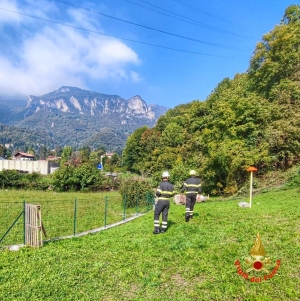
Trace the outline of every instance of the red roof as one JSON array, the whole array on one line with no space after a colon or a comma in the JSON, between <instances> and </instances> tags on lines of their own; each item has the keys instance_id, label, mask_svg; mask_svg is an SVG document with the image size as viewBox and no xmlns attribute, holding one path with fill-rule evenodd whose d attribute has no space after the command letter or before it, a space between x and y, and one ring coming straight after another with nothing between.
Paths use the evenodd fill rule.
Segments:
<instances>
[{"instance_id":1,"label":"red roof","mask_svg":"<svg viewBox=\"0 0 300 301\"><path fill-rule=\"evenodd\" d=\"M33 158L35 156L29 153L19 152L18 152L13 156L17 157L16 156L31 157Z\"/></svg>"}]
</instances>

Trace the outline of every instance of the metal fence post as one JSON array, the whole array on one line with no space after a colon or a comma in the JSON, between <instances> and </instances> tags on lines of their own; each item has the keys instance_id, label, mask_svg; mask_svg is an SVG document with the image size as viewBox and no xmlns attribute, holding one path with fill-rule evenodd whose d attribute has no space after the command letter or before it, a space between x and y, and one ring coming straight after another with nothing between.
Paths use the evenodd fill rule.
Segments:
<instances>
[{"instance_id":1,"label":"metal fence post","mask_svg":"<svg viewBox=\"0 0 300 301\"><path fill-rule=\"evenodd\" d=\"M108 202L108 198L106 195L105 200L105 214L104 225L106 229L107 221L107 212Z\"/></svg>"},{"instance_id":2,"label":"metal fence post","mask_svg":"<svg viewBox=\"0 0 300 301\"><path fill-rule=\"evenodd\" d=\"M124 206L123 217L124 222L126 218L126 199L127 195L125 193L124 198L124 203L123 204Z\"/></svg>"},{"instance_id":3,"label":"metal fence post","mask_svg":"<svg viewBox=\"0 0 300 301\"><path fill-rule=\"evenodd\" d=\"M24 222L23 227L23 232L24 230L23 235L23 243L25 246L26 242L26 216L25 212L26 204L26 200L23 200L23 217L24 215L23 222Z\"/></svg>"},{"instance_id":4,"label":"metal fence post","mask_svg":"<svg viewBox=\"0 0 300 301\"><path fill-rule=\"evenodd\" d=\"M148 212L149 210L150 199L150 195L147 191L146 196L146 207L145 211Z\"/></svg>"},{"instance_id":5,"label":"metal fence post","mask_svg":"<svg viewBox=\"0 0 300 301\"><path fill-rule=\"evenodd\" d=\"M73 224L74 228L74 237L76 234L76 230L77 222L76 224L77 220L77 198L75 198L74 203L74 226Z\"/></svg>"},{"instance_id":6,"label":"metal fence post","mask_svg":"<svg viewBox=\"0 0 300 301\"><path fill-rule=\"evenodd\" d=\"M138 215L138 211L139 199L139 194L137 195L136 204L136 215Z\"/></svg>"},{"instance_id":7,"label":"metal fence post","mask_svg":"<svg viewBox=\"0 0 300 301\"><path fill-rule=\"evenodd\" d=\"M24 209L23 208L21 212L16 219L6 232L0 239L0 243L3 241L6 236L11 230L17 222L22 216L23 215L25 215ZM25 234L25 231L24 232Z\"/></svg>"}]
</instances>

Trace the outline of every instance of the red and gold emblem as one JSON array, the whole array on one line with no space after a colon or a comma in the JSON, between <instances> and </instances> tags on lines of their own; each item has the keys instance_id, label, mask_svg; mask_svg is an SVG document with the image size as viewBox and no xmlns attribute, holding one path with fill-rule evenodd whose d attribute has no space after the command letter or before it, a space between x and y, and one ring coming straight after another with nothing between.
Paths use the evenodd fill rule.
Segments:
<instances>
[{"instance_id":1,"label":"red and gold emblem","mask_svg":"<svg viewBox=\"0 0 300 301\"><path fill-rule=\"evenodd\" d=\"M247 257L245 261L248 266L250 265L251 267L247 269L247 273L254 271L260 272L269 273L269 272L266 267L266 265L268 265L271 263L270 258L265 258L265 253L266 253L261 240L259 233L258 233L256 237L255 243L250 252L251 257Z\"/></svg>"},{"instance_id":2,"label":"red and gold emblem","mask_svg":"<svg viewBox=\"0 0 300 301\"><path fill-rule=\"evenodd\" d=\"M251 249L250 256L245 259L245 263L248 267L246 271L242 269L240 260L235 261L235 265L237 266L237 270L238 274L246 279L250 280L252 282L261 282L271 278L276 274L282 261L278 260L276 261L276 265L273 269L271 273L269 272L268 267L271 263L270 258L265 257L266 253L261 240L259 233L257 234L254 245ZM255 276L250 275L250 273L254 272Z\"/></svg>"}]
</instances>

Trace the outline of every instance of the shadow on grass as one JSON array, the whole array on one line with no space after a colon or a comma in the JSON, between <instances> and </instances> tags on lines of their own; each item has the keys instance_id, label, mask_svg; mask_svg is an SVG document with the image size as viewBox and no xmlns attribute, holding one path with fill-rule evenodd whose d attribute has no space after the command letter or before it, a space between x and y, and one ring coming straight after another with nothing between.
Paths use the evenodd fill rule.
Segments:
<instances>
[{"instance_id":1,"label":"shadow on grass","mask_svg":"<svg viewBox=\"0 0 300 301\"><path fill-rule=\"evenodd\" d=\"M196 218L200 216L200 215L199 213L195 212L193 214L193 218L195 218L196 216ZM185 217L185 213L182 213L183 219L184 221ZM201 215L202 216L203 216L203 214Z\"/></svg>"},{"instance_id":2,"label":"shadow on grass","mask_svg":"<svg viewBox=\"0 0 300 301\"><path fill-rule=\"evenodd\" d=\"M169 229L173 226L177 224L177 223L170 219L168 219L168 229Z\"/></svg>"}]
</instances>

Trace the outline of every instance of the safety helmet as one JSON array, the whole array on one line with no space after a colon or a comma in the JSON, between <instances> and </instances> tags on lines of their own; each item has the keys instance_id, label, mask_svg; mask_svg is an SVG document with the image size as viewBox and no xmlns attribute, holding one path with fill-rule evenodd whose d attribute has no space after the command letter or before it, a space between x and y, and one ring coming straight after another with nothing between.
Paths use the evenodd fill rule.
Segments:
<instances>
[{"instance_id":1,"label":"safety helmet","mask_svg":"<svg viewBox=\"0 0 300 301\"><path fill-rule=\"evenodd\" d=\"M162 178L169 178L170 176L169 172L168 171L164 171L162 174Z\"/></svg>"},{"instance_id":2,"label":"safety helmet","mask_svg":"<svg viewBox=\"0 0 300 301\"><path fill-rule=\"evenodd\" d=\"M196 175L196 171L194 170L190 170L189 174L192 175Z\"/></svg>"}]
</instances>

